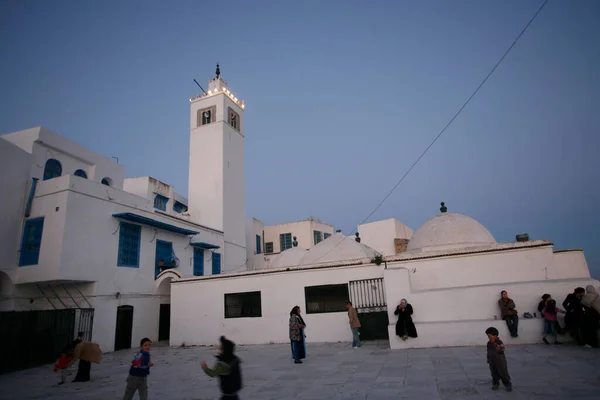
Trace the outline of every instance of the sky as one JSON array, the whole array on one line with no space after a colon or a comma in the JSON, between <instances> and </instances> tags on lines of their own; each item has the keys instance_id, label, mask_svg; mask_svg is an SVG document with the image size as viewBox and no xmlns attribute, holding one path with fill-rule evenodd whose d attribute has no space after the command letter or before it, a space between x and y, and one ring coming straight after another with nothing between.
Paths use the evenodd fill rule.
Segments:
<instances>
[{"instance_id":1,"label":"sky","mask_svg":"<svg viewBox=\"0 0 600 400\"><path fill-rule=\"evenodd\" d=\"M189 145L189 98L200 93L193 78L206 87L219 61L223 78L238 98L245 100L245 170L246 214L272 224L315 217L350 234L374 209L473 92L544 1L526 1L282 1L60 1L5 0L0 3L0 134L41 125L107 157L118 157L128 177L151 176L175 186L178 192L187 196ZM600 279L600 156L600 11L599 0L563 1L551 0L482 89L369 221L396 218L415 229L438 212L442 200L450 211L469 215L485 225L498 241L514 241L517 233L528 233L531 239L550 239L557 249L583 248L593 275Z\"/></svg>"}]
</instances>

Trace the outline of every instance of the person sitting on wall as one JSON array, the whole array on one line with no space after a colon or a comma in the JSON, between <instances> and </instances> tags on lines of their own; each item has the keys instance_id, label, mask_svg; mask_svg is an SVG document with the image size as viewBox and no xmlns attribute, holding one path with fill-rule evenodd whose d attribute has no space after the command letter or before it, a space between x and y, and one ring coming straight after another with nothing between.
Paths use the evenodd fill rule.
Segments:
<instances>
[{"instance_id":1,"label":"person sitting on wall","mask_svg":"<svg viewBox=\"0 0 600 400\"><path fill-rule=\"evenodd\" d=\"M504 289L501 293L501 299L498 300L498 304L500 308L501 312L501 318L506 321L509 331L512 337L518 337L518 324L519 320L518 315L515 304L513 300L509 298L507 293Z\"/></svg>"},{"instance_id":2,"label":"person sitting on wall","mask_svg":"<svg viewBox=\"0 0 600 400\"><path fill-rule=\"evenodd\" d=\"M402 299L400 303L395 310L394 314L398 316L398 320L396 324L396 335L402 338L402 340L407 340L408 337L414 338L418 337L416 328L412 320L413 308L407 301L406 299Z\"/></svg>"},{"instance_id":3,"label":"person sitting on wall","mask_svg":"<svg viewBox=\"0 0 600 400\"><path fill-rule=\"evenodd\" d=\"M566 327L565 328L580 346L585 345L584 341L583 328L585 317L585 310L581 302L581 300L585 293L585 288L579 287L574 290L575 291L566 297L562 304L566 311L565 322Z\"/></svg>"}]
</instances>

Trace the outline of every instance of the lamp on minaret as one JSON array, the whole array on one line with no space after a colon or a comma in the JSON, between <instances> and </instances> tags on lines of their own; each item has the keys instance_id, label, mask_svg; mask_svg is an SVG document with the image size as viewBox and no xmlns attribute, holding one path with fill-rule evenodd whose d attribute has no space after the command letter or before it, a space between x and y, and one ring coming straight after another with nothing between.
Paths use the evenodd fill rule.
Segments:
<instances>
[{"instance_id":1,"label":"lamp on minaret","mask_svg":"<svg viewBox=\"0 0 600 400\"><path fill-rule=\"evenodd\" d=\"M446 213L447 211L447 207L446 207L444 202L441 202L441 205L440 209L441 213Z\"/></svg>"},{"instance_id":2,"label":"lamp on minaret","mask_svg":"<svg viewBox=\"0 0 600 400\"><path fill-rule=\"evenodd\" d=\"M216 78L219 79L220 77L220 68L219 63L217 63L216 68Z\"/></svg>"},{"instance_id":3,"label":"lamp on minaret","mask_svg":"<svg viewBox=\"0 0 600 400\"><path fill-rule=\"evenodd\" d=\"M297 247L298 246L298 242L296 236L294 236L293 239L293 244L292 242L293 247Z\"/></svg>"}]
</instances>

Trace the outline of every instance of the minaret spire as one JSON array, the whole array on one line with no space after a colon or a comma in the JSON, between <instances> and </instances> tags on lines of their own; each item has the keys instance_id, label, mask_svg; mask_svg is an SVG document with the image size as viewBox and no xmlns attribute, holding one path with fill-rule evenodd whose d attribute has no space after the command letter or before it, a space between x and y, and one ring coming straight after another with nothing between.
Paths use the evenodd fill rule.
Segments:
<instances>
[{"instance_id":1,"label":"minaret spire","mask_svg":"<svg viewBox=\"0 0 600 400\"><path fill-rule=\"evenodd\" d=\"M219 79L220 77L220 67L218 62L217 61L216 70L216 78Z\"/></svg>"}]
</instances>

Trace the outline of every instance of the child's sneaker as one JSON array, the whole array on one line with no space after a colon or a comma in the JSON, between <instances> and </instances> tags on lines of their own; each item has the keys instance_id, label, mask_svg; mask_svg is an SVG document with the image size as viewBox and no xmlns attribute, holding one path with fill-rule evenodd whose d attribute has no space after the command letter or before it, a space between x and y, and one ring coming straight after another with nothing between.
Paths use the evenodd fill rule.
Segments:
<instances>
[{"instance_id":1,"label":"child's sneaker","mask_svg":"<svg viewBox=\"0 0 600 400\"><path fill-rule=\"evenodd\" d=\"M499 385L497 384L493 384L492 389L493 390L497 390L499 389Z\"/></svg>"}]
</instances>

